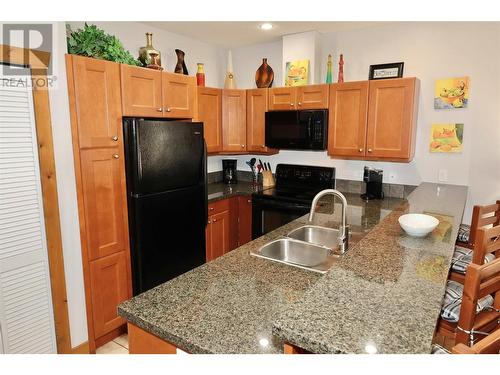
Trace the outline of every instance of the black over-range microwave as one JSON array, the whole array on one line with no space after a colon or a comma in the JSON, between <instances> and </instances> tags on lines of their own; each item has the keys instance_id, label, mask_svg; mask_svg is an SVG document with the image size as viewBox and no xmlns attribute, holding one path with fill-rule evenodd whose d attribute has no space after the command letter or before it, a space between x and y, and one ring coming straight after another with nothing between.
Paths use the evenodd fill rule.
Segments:
<instances>
[{"instance_id":1,"label":"black over-range microwave","mask_svg":"<svg viewBox=\"0 0 500 375\"><path fill-rule=\"evenodd\" d=\"M276 111L266 112L265 117L265 143L267 147L278 149L307 150L326 150L327 146L328 114L328 110L298 110L293 111Z\"/></svg>"}]
</instances>

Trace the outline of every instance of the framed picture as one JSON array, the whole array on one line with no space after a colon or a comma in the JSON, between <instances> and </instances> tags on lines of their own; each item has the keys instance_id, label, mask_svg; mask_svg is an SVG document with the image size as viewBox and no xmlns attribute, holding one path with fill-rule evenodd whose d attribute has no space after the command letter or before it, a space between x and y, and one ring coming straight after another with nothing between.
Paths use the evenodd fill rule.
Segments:
<instances>
[{"instance_id":1,"label":"framed picture","mask_svg":"<svg viewBox=\"0 0 500 375\"><path fill-rule=\"evenodd\" d=\"M370 65L369 76L369 80L373 80L395 78L401 78L403 75L404 62L398 62L396 63L390 63L384 64Z\"/></svg>"},{"instance_id":2,"label":"framed picture","mask_svg":"<svg viewBox=\"0 0 500 375\"><path fill-rule=\"evenodd\" d=\"M463 146L463 138L464 124L458 123L452 124L432 124L430 137L429 150L432 153L458 153L462 152Z\"/></svg>"},{"instance_id":3,"label":"framed picture","mask_svg":"<svg viewBox=\"0 0 500 375\"><path fill-rule=\"evenodd\" d=\"M469 76L463 76L465 77L442 79L437 80L435 85L434 106L435 109L454 109L465 108L468 106L469 92Z\"/></svg>"},{"instance_id":4,"label":"framed picture","mask_svg":"<svg viewBox=\"0 0 500 375\"><path fill-rule=\"evenodd\" d=\"M309 60L307 59L305 60L299 60L286 63L286 69L285 86L302 86L308 84L309 66Z\"/></svg>"}]
</instances>

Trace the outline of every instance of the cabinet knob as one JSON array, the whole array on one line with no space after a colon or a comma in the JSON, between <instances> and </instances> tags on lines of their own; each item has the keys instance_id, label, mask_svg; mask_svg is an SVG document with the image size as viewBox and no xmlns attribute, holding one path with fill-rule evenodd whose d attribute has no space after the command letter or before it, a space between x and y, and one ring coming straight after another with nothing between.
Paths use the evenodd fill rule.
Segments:
<instances>
[{"instance_id":1,"label":"cabinet knob","mask_svg":"<svg viewBox=\"0 0 500 375\"><path fill-rule=\"evenodd\" d=\"M119 157L119 155L117 154L113 154L113 158L118 159Z\"/></svg>"},{"instance_id":2,"label":"cabinet knob","mask_svg":"<svg viewBox=\"0 0 500 375\"><path fill-rule=\"evenodd\" d=\"M118 142L118 135L117 137L116 135L112 137L112 140L116 142L117 140Z\"/></svg>"},{"instance_id":3,"label":"cabinet knob","mask_svg":"<svg viewBox=\"0 0 500 375\"><path fill-rule=\"evenodd\" d=\"M208 224L211 224L211 221L209 219Z\"/></svg>"},{"instance_id":4,"label":"cabinet knob","mask_svg":"<svg viewBox=\"0 0 500 375\"><path fill-rule=\"evenodd\" d=\"M171 108L166 108L167 113L168 112L171 112Z\"/></svg>"},{"instance_id":5,"label":"cabinet knob","mask_svg":"<svg viewBox=\"0 0 500 375\"><path fill-rule=\"evenodd\" d=\"M213 219L214 224L217 220L215 219Z\"/></svg>"},{"instance_id":6,"label":"cabinet knob","mask_svg":"<svg viewBox=\"0 0 500 375\"><path fill-rule=\"evenodd\" d=\"M251 203L253 202L249 199L248 198L247 203Z\"/></svg>"},{"instance_id":7,"label":"cabinet knob","mask_svg":"<svg viewBox=\"0 0 500 375\"><path fill-rule=\"evenodd\" d=\"M158 108L157 111L159 112L163 112L163 108Z\"/></svg>"},{"instance_id":8,"label":"cabinet knob","mask_svg":"<svg viewBox=\"0 0 500 375\"><path fill-rule=\"evenodd\" d=\"M359 152L363 152L363 149L361 148L359 148Z\"/></svg>"},{"instance_id":9,"label":"cabinet knob","mask_svg":"<svg viewBox=\"0 0 500 375\"><path fill-rule=\"evenodd\" d=\"M373 150L369 148L368 151L369 152L371 153L372 151Z\"/></svg>"},{"instance_id":10,"label":"cabinet knob","mask_svg":"<svg viewBox=\"0 0 500 375\"><path fill-rule=\"evenodd\" d=\"M245 148L245 145L243 144L240 146L243 148Z\"/></svg>"},{"instance_id":11,"label":"cabinet knob","mask_svg":"<svg viewBox=\"0 0 500 375\"><path fill-rule=\"evenodd\" d=\"M289 105L293 107L295 105L293 103L289 103L291 104Z\"/></svg>"},{"instance_id":12,"label":"cabinet knob","mask_svg":"<svg viewBox=\"0 0 500 375\"><path fill-rule=\"evenodd\" d=\"M266 148L266 146L264 145L261 146L262 148Z\"/></svg>"},{"instance_id":13,"label":"cabinet knob","mask_svg":"<svg viewBox=\"0 0 500 375\"><path fill-rule=\"evenodd\" d=\"M298 105L301 106L303 104L300 102L298 102Z\"/></svg>"},{"instance_id":14,"label":"cabinet knob","mask_svg":"<svg viewBox=\"0 0 500 375\"><path fill-rule=\"evenodd\" d=\"M214 207L210 207L209 210L212 211L214 210Z\"/></svg>"}]
</instances>

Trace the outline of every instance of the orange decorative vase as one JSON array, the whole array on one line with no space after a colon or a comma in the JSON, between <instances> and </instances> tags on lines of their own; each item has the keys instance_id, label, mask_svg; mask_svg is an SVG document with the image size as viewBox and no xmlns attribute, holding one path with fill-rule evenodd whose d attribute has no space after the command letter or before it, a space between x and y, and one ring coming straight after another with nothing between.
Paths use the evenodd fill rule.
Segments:
<instances>
[{"instance_id":1,"label":"orange decorative vase","mask_svg":"<svg viewBox=\"0 0 500 375\"><path fill-rule=\"evenodd\" d=\"M197 86L201 86L204 87L205 85L205 79L204 64L202 63L197 63L197 71L196 76L197 82Z\"/></svg>"},{"instance_id":2,"label":"orange decorative vase","mask_svg":"<svg viewBox=\"0 0 500 375\"><path fill-rule=\"evenodd\" d=\"M267 58L263 58L263 60L262 64L258 69L256 72L255 79L256 84L257 88L267 88L271 87L274 79L274 74L273 69L269 66L267 62Z\"/></svg>"}]
</instances>

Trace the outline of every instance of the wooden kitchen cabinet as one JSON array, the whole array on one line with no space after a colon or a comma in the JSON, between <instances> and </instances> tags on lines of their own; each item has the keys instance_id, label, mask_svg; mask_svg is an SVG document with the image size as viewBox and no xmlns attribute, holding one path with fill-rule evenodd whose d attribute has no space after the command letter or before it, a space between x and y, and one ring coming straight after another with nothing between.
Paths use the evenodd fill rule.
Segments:
<instances>
[{"instance_id":1,"label":"wooden kitchen cabinet","mask_svg":"<svg viewBox=\"0 0 500 375\"><path fill-rule=\"evenodd\" d=\"M196 77L189 76L150 69L121 64L121 85L123 116L181 118L194 118L196 99Z\"/></svg>"},{"instance_id":2,"label":"wooden kitchen cabinet","mask_svg":"<svg viewBox=\"0 0 500 375\"><path fill-rule=\"evenodd\" d=\"M319 85L311 85L295 87L288 87L270 88L269 93L268 110L272 111L283 110L321 109L328 109L328 103L329 89L327 84L323 84Z\"/></svg>"},{"instance_id":3,"label":"wooden kitchen cabinet","mask_svg":"<svg viewBox=\"0 0 500 375\"><path fill-rule=\"evenodd\" d=\"M402 78L370 81L369 88L369 103L366 147L368 156L372 158L389 159L399 159L403 161L409 161L413 158L414 150L418 102L419 81L415 78Z\"/></svg>"},{"instance_id":4,"label":"wooden kitchen cabinet","mask_svg":"<svg viewBox=\"0 0 500 375\"><path fill-rule=\"evenodd\" d=\"M265 115L268 105L268 89L254 89L246 91L247 99L246 128L247 134L246 138L247 142L247 151L262 152L266 152L271 151L265 145Z\"/></svg>"},{"instance_id":5,"label":"wooden kitchen cabinet","mask_svg":"<svg viewBox=\"0 0 500 375\"><path fill-rule=\"evenodd\" d=\"M76 183L86 306L89 350L92 354L98 346L104 344L125 331L124 321L116 316L116 304L131 297L131 279L125 173L124 168L122 122L122 100L120 86L120 64L73 55L66 55L66 63Z\"/></svg>"},{"instance_id":6,"label":"wooden kitchen cabinet","mask_svg":"<svg viewBox=\"0 0 500 375\"><path fill-rule=\"evenodd\" d=\"M222 95L222 146L223 151L238 152L246 151L246 90L224 89Z\"/></svg>"},{"instance_id":7,"label":"wooden kitchen cabinet","mask_svg":"<svg viewBox=\"0 0 500 375\"><path fill-rule=\"evenodd\" d=\"M121 101L119 84L120 80L120 71L119 64L103 60L73 56L70 61L74 74L74 90L79 94L74 97L77 120L80 125L78 134L79 148L103 147L116 147L121 128Z\"/></svg>"},{"instance_id":8,"label":"wooden kitchen cabinet","mask_svg":"<svg viewBox=\"0 0 500 375\"><path fill-rule=\"evenodd\" d=\"M222 151L222 89L203 87L198 87L197 90L198 111L197 120L204 123L204 135L207 146L207 153L214 153Z\"/></svg>"},{"instance_id":9,"label":"wooden kitchen cabinet","mask_svg":"<svg viewBox=\"0 0 500 375\"><path fill-rule=\"evenodd\" d=\"M162 72L157 70L136 67L131 65L121 64L121 87L122 95L123 115L128 116L162 117L163 113L162 90Z\"/></svg>"},{"instance_id":10,"label":"wooden kitchen cabinet","mask_svg":"<svg viewBox=\"0 0 500 375\"><path fill-rule=\"evenodd\" d=\"M92 307L94 323L95 337L101 337L125 324L125 320L117 315L117 305L131 297L128 289L129 281L131 278L128 272L126 252L122 251L90 262L90 272Z\"/></svg>"},{"instance_id":11,"label":"wooden kitchen cabinet","mask_svg":"<svg viewBox=\"0 0 500 375\"><path fill-rule=\"evenodd\" d=\"M368 81L361 81L359 82L350 82L330 85L329 108L328 154L335 156L348 156L357 157L365 155L368 97Z\"/></svg>"},{"instance_id":12,"label":"wooden kitchen cabinet","mask_svg":"<svg viewBox=\"0 0 500 375\"><path fill-rule=\"evenodd\" d=\"M225 254L230 251L230 218L229 209L221 212L209 216L206 231L207 231L206 258L207 262Z\"/></svg>"},{"instance_id":13,"label":"wooden kitchen cabinet","mask_svg":"<svg viewBox=\"0 0 500 375\"><path fill-rule=\"evenodd\" d=\"M241 246L251 241L252 239L252 198L249 194L249 196L239 196L238 198L238 246Z\"/></svg>"},{"instance_id":14,"label":"wooden kitchen cabinet","mask_svg":"<svg viewBox=\"0 0 500 375\"><path fill-rule=\"evenodd\" d=\"M166 72L162 72L162 86L164 117L175 118L193 118L195 113L196 93L196 77L180 74Z\"/></svg>"},{"instance_id":15,"label":"wooden kitchen cabinet","mask_svg":"<svg viewBox=\"0 0 500 375\"><path fill-rule=\"evenodd\" d=\"M328 154L332 157L352 159L408 162L412 160L415 146L419 88L419 80L415 78L402 78L337 84L331 85L330 92L329 131Z\"/></svg>"}]
</instances>

